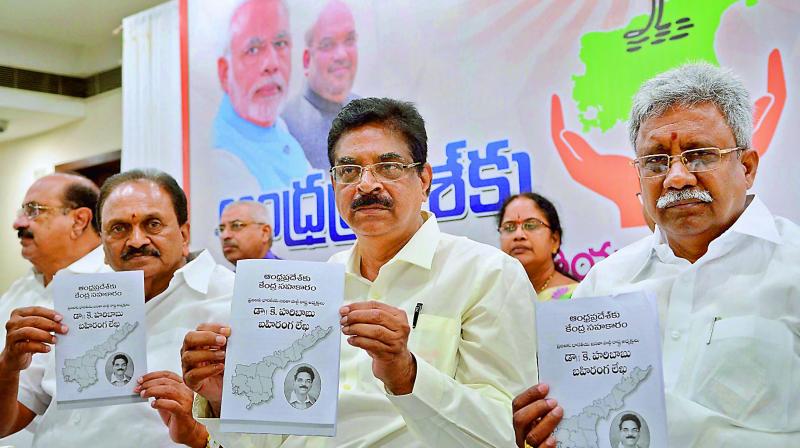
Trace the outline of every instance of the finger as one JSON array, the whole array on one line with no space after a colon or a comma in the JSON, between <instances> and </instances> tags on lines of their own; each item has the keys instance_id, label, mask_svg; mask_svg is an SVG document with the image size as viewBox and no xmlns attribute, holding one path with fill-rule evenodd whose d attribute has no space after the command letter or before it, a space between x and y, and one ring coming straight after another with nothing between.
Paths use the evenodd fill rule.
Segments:
<instances>
[{"instance_id":1,"label":"finger","mask_svg":"<svg viewBox=\"0 0 800 448\"><path fill-rule=\"evenodd\" d=\"M183 379L175 380L171 378L156 378L148 381L143 382L137 385L135 389L143 390L157 386L167 386L178 387L177 385L181 386L186 387L183 383Z\"/></svg>"},{"instance_id":2,"label":"finger","mask_svg":"<svg viewBox=\"0 0 800 448\"><path fill-rule=\"evenodd\" d=\"M512 400L512 411L515 412L536 401L544 399L549 391L549 386L544 383L540 383L529 388Z\"/></svg>"},{"instance_id":3,"label":"finger","mask_svg":"<svg viewBox=\"0 0 800 448\"><path fill-rule=\"evenodd\" d=\"M211 331L191 331L185 335L182 351L197 349L203 347L218 347L220 348L225 346L227 342L227 337L219 333Z\"/></svg>"},{"instance_id":4,"label":"finger","mask_svg":"<svg viewBox=\"0 0 800 448\"><path fill-rule=\"evenodd\" d=\"M6 339L9 343L13 343L27 341L48 343L52 344L56 342L57 338L47 331L31 327L24 327L22 328L16 329L8 333Z\"/></svg>"},{"instance_id":5,"label":"finger","mask_svg":"<svg viewBox=\"0 0 800 448\"><path fill-rule=\"evenodd\" d=\"M47 353L51 351L51 346L43 343L37 342L16 342L13 346L12 350L17 353Z\"/></svg>"},{"instance_id":6,"label":"finger","mask_svg":"<svg viewBox=\"0 0 800 448\"><path fill-rule=\"evenodd\" d=\"M351 325L361 323L375 325L379 325L394 331L401 331L408 327L408 321L405 315L400 316L391 314L384 310L380 309L365 309L363 310L352 310L340 320L342 325Z\"/></svg>"},{"instance_id":7,"label":"finger","mask_svg":"<svg viewBox=\"0 0 800 448\"><path fill-rule=\"evenodd\" d=\"M151 402L151 407L158 410L168 412L172 414L188 414L191 412L191 408L186 408L180 403L176 401L162 398L158 398Z\"/></svg>"},{"instance_id":8,"label":"finger","mask_svg":"<svg viewBox=\"0 0 800 448\"><path fill-rule=\"evenodd\" d=\"M197 391L201 383L205 380L215 376L223 374L224 370L224 364L213 364L211 365L192 369L184 373L184 382L191 390Z\"/></svg>"},{"instance_id":9,"label":"finger","mask_svg":"<svg viewBox=\"0 0 800 448\"><path fill-rule=\"evenodd\" d=\"M383 326L363 323L346 325L342 329L343 334L351 336L360 336L381 341L387 344L391 344L394 341L401 339L401 335L396 332L390 330Z\"/></svg>"},{"instance_id":10,"label":"finger","mask_svg":"<svg viewBox=\"0 0 800 448\"><path fill-rule=\"evenodd\" d=\"M63 316L52 309L38 306L28 307L18 308L12 311L11 317L18 316L23 317L34 316L38 316L43 317L56 322L60 322L63 318Z\"/></svg>"},{"instance_id":11,"label":"finger","mask_svg":"<svg viewBox=\"0 0 800 448\"><path fill-rule=\"evenodd\" d=\"M173 381L182 382L182 378L177 374L171 371L164 370L162 371L157 371L148 373L141 377L138 382L141 384L150 381L158 379L168 379Z\"/></svg>"},{"instance_id":12,"label":"finger","mask_svg":"<svg viewBox=\"0 0 800 448\"><path fill-rule=\"evenodd\" d=\"M349 312L360 310L379 309L387 312L392 315L400 315L406 313L401 309L378 301L371 300L367 301L357 302L351 303L340 308L340 315L342 310L346 310Z\"/></svg>"},{"instance_id":13,"label":"finger","mask_svg":"<svg viewBox=\"0 0 800 448\"><path fill-rule=\"evenodd\" d=\"M215 363L224 363L226 354L225 350L194 350L190 351L185 351L181 356L181 360L184 371L193 368Z\"/></svg>"},{"instance_id":14,"label":"finger","mask_svg":"<svg viewBox=\"0 0 800 448\"><path fill-rule=\"evenodd\" d=\"M598 155L591 145L580 135L572 131L565 130L561 134L561 136L575 156L583 163L592 163L597 156Z\"/></svg>"},{"instance_id":15,"label":"finger","mask_svg":"<svg viewBox=\"0 0 800 448\"><path fill-rule=\"evenodd\" d=\"M197 326L196 331L209 331L217 333L227 337L231 335L231 330L229 326L219 323L202 323Z\"/></svg>"},{"instance_id":16,"label":"finger","mask_svg":"<svg viewBox=\"0 0 800 448\"><path fill-rule=\"evenodd\" d=\"M540 422L531 429L526 437L526 441L533 446L539 446L543 444L547 441L549 443L552 434L563 416L563 408L557 406L544 416ZM556 442L554 438L552 442Z\"/></svg>"},{"instance_id":17,"label":"finger","mask_svg":"<svg viewBox=\"0 0 800 448\"><path fill-rule=\"evenodd\" d=\"M161 385L148 388L141 390L140 395L143 398L167 399L186 404L190 404L192 399L192 395L188 388L185 391L178 388L174 385Z\"/></svg>"},{"instance_id":18,"label":"finger","mask_svg":"<svg viewBox=\"0 0 800 448\"><path fill-rule=\"evenodd\" d=\"M10 320L5 327L9 330L26 327L31 327L36 328L50 332L54 332L64 334L67 330L67 326L48 318L40 316L26 316L22 317L18 316L16 319Z\"/></svg>"},{"instance_id":19,"label":"finger","mask_svg":"<svg viewBox=\"0 0 800 448\"><path fill-rule=\"evenodd\" d=\"M388 355L394 355L400 352L400 350L388 345L381 341L359 336L349 336L347 342L351 345L366 350L371 356L382 357Z\"/></svg>"},{"instance_id":20,"label":"finger","mask_svg":"<svg viewBox=\"0 0 800 448\"><path fill-rule=\"evenodd\" d=\"M768 92L774 96L778 102L782 105L786 98L786 84L782 61L781 52L777 49L773 49L770 54L768 60L768 79L767 88Z\"/></svg>"}]
</instances>

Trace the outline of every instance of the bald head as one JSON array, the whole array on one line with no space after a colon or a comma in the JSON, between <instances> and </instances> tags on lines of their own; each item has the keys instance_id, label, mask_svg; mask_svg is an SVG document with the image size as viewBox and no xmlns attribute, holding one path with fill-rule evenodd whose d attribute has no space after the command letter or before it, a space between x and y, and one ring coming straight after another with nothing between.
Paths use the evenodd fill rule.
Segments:
<instances>
[{"instance_id":1,"label":"bald head","mask_svg":"<svg viewBox=\"0 0 800 448\"><path fill-rule=\"evenodd\" d=\"M241 259L260 259L266 256L272 244L272 233L271 218L268 210L264 204L254 201L238 201L228 205L224 210L220 220L219 235L224 255L228 261L234 264Z\"/></svg>"},{"instance_id":2,"label":"bald head","mask_svg":"<svg viewBox=\"0 0 800 448\"><path fill-rule=\"evenodd\" d=\"M350 93L356 73L358 60L357 37L353 15L347 4L338 0L331 0L325 4L314 23L307 31L305 35L306 48L303 54L303 63L310 88L319 95L328 100L335 103L343 103Z\"/></svg>"},{"instance_id":3,"label":"bald head","mask_svg":"<svg viewBox=\"0 0 800 448\"><path fill-rule=\"evenodd\" d=\"M22 202L22 208L12 226L17 232L22 248L21 255L33 264L36 269L43 274L47 283L58 270L71 264L99 245L99 237L94 217L94 208L97 202L99 190L88 178L75 174L56 173L39 179L30 186Z\"/></svg>"}]
</instances>

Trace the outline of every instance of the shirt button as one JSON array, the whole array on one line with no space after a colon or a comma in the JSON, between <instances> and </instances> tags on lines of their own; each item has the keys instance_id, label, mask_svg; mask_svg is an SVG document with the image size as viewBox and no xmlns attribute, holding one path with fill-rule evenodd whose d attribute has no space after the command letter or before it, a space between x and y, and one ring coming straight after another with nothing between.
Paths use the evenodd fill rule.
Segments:
<instances>
[{"instance_id":1,"label":"shirt button","mask_svg":"<svg viewBox=\"0 0 800 448\"><path fill-rule=\"evenodd\" d=\"M675 330L671 332L671 337L675 340L679 339L681 335L680 331Z\"/></svg>"},{"instance_id":2,"label":"shirt button","mask_svg":"<svg viewBox=\"0 0 800 448\"><path fill-rule=\"evenodd\" d=\"M74 413L72 417L73 424L77 424L80 423L81 418L79 414L78 413Z\"/></svg>"}]
</instances>

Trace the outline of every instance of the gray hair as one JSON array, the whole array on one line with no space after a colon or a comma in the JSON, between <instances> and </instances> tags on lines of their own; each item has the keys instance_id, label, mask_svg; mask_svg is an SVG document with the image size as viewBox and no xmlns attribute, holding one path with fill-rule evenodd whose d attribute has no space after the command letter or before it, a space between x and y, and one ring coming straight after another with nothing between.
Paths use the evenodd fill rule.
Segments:
<instances>
[{"instance_id":1,"label":"gray hair","mask_svg":"<svg viewBox=\"0 0 800 448\"><path fill-rule=\"evenodd\" d=\"M252 219L256 221L266 223L272 227L273 225L270 212L264 204L260 202L252 200L239 200L225 205L225 209L234 206L245 206L249 209Z\"/></svg>"},{"instance_id":2,"label":"gray hair","mask_svg":"<svg viewBox=\"0 0 800 448\"><path fill-rule=\"evenodd\" d=\"M228 6L227 10L223 10L223 15L228 18L225 23L228 25L226 27L227 31L222 40L219 42L220 56L226 59L229 59L231 55L231 42L233 34L233 19L240 8L246 3L253 0L236 0L233 4ZM287 21L290 21L290 11L286 0L278 0L286 13Z\"/></svg>"},{"instance_id":3,"label":"gray hair","mask_svg":"<svg viewBox=\"0 0 800 448\"><path fill-rule=\"evenodd\" d=\"M662 115L672 106L693 107L701 103L712 103L718 108L735 137L736 145L741 148L751 148L752 120L752 107L749 94L741 80L729 69L717 67L705 62L686 64L662 73L644 82L634 97L628 128L632 147L636 150L636 140L642 123L648 119Z\"/></svg>"}]
</instances>

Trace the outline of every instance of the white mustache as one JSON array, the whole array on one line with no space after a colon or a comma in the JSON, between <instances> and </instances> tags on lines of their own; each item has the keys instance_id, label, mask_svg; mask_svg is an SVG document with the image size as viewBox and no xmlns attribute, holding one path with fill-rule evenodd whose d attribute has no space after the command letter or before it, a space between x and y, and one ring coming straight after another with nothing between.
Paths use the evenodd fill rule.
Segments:
<instances>
[{"instance_id":1,"label":"white mustache","mask_svg":"<svg viewBox=\"0 0 800 448\"><path fill-rule=\"evenodd\" d=\"M695 199L703 202L710 203L714 201L709 191L703 190L685 189L687 190L669 190L658 199L656 205L658 209L664 209L678 202L691 199Z\"/></svg>"}]
</instances>

